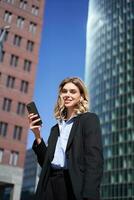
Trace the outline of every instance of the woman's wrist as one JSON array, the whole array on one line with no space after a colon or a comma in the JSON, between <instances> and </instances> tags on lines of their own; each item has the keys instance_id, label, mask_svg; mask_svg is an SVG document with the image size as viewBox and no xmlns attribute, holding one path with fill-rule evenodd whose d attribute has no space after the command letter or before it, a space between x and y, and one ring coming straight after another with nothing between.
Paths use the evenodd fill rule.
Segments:
<instances>
[{"instance_id":1,"label":"woman's wrist","mask_svg":"<svg viewBox=\"0 0 134 200\"><path fill-rule=\"evenodd\" d=\"M38 133L33 134L35 135L35 137L37 144L40 144L41 142L41 136L39 131Z\"/></svg>"},{"instance_id":2,"label":"woman's wrist","mask_svg":"<svg viewBox=\"0 0 134 200\"><path fill-rule=\"evenodd\" d=\"M41 143L41 137L36 137L36 141L38 145Z\"/></svg>"}]
</instances>

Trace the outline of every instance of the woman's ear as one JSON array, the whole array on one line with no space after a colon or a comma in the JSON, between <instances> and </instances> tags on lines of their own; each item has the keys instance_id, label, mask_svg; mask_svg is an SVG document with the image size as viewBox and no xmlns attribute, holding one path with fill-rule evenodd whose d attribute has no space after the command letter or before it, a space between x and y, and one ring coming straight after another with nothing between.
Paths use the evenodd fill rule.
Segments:
<instances>
[{"instance_id":1,"label":"woman's ear","mask_svg":"<svg viewBox=\"0 0 134 200\"><path fill-rule=\"evenodd\" d=\"M81 95L80 100L81 103L83 101L83 97Z\"/></svg>"}]
</instances>

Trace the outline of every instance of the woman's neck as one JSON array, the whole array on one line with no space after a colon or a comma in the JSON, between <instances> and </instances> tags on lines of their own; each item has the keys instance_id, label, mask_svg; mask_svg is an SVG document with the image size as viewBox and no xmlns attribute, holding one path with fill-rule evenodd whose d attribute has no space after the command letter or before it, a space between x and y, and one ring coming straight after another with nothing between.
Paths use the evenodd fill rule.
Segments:
<instances>
[{"instance_id":1,"label":"woman's neck","mask_svg":"<svg viewBox=\"0 0 134 200\"><path fill-rule=\"evenodd\" d=\"M67 113L67 120L73 117L75 114L74 110L70 109L70 111L68 108Z\"/></svg>"}]
</instances>

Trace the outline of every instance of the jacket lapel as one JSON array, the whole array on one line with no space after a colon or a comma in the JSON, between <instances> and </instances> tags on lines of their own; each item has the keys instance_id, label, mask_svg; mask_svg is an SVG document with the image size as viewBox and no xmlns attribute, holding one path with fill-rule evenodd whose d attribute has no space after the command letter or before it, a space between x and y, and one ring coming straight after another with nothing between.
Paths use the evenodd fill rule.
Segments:
<instances>
[{"instance_id":1,"label":"jacket lapel","mask_svg":"<svg viewBox=\"0 0 134 200\"><path fill-rule=\"evenodd\" d=\"M49 147L49 155L50 161L52 161L54 154L54 153L56 146L57 141L59 134L59 129L58 124L52 129L51 134L51 135Z\"/></svg>"},{"instance_id":2,"label":"jacket lapel","mask_svg":"<svg viewBox=\"0 0 134 200\"><path fill-rule=\"evenodd\" d=\"M79 114L75 119L74 117L74 122L72 127L71 130L68 141L66 149L66 151L68 151L73 140L74 135L76 134L76 130L79 122L79 116L80 118Z\"/></svg>"},{"instance_id":3,"label":"jacket lapel","mask_svg":"<svg viewBox=\"0 0 134 200\"><path fill-rule=\"evenodd\" d=\"M49 145L49 156L51 162L53 159L54 154L56 146L57 141L59 134L59 128L57 123L56 125L52 130L51 134L51 138L50 141L51 141ZM72 143L74 135L76 134L77 130L77 129L79 122L80 115L78 115L75 119L74 117L74 122L70 132L69 138L67 143L66 152L68 151Z\"/></svg>"}]
</instances>

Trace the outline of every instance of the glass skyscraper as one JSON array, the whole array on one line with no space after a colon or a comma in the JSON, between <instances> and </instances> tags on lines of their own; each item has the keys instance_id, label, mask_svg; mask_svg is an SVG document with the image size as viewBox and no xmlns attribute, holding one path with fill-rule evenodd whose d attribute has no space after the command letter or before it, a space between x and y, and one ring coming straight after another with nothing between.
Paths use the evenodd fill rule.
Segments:
<instances>
[{"instance_id":1,"label":"glass skyscraper","mask_svg":"<svg viewBox=\"0 0 134 200\"><path fill-rule=\"evenodd\" d=\"M104 174L101 189L102 200L134 200L134 0L89 0L89 10L87 26L87 38L86 61L86 68L85 77L86 83L89 89L91 110L99 115L102 129L102 134L104 150Z\"/></svg>"}]
</instances>

